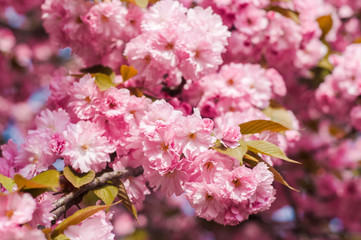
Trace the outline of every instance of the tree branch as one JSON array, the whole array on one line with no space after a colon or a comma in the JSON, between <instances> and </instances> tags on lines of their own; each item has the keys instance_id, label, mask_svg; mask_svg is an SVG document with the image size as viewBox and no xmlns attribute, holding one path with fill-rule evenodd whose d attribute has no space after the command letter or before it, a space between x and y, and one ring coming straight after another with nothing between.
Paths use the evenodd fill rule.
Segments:
<instances>
[{"instance_id":1,"label":"tree branch","mask_svg":"<svg viewBox=\"0 0 361 240\"><path fill-rule=\"evenodd\" d=\"M55 224L56 220L68 209L72 206L77 204L81 201L83 196L87 194L88 191L95 189L104 185L109 181L115 179L119 179L126 178L131 176L136 177L143 174L143 169L141 166L136 168L130 168L123 171L116 171L103 173L101 176L97 177L91 182L81 187L77 190L69 193L64 196L56 201L54 205L54 209L51 212L55 215L51 224Z\"/></svg>"}]
</instances>

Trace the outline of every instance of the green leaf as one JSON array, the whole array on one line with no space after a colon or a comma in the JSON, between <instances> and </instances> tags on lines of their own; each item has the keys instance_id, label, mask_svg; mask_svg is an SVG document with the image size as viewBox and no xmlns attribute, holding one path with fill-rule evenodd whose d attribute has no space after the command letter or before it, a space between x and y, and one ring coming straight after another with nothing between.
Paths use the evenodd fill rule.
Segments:
<instances>
[{"instance_id":1,"label":"green leaf","mask_svg":"<svg viewBox=\"0 0 361 240\"><path fill-rule=\"evenodd\" d=\"M247 163L253 167L255 167L258 163L259 162L263 162L268 166L268 170L271 171L274 176L275 181L276 181L291 189L292 190L299 192L300 191L290 186L285 180L282 176L276 169L261 158L255 154L251 154L253 153L249 154L246 154L244 160Z\"/></svg>"},{"instance_id":2,"label":"green leaf","mask_svg":"<svg viewBox=\"0 0 361 240\"><path fill-rule=\"evenodd\" d=\"M277 6L273 6L266 10L271 11L277 12L286 17L291 19L298 24L300 24L299 17L299 13L291 10L289 9L284 8Z\"/></svg>"},{"instance_id":3,"label":"green leaf","mask_svg":"<svg viewBox=\"0 0 361 240\"><path fill-rule=\"evenodd\" d=\"M88 193L84 195L82 199L82 203L86 206L89 206L96 205L97 201L101 200L100 199L97 195L96 196L93 190L89 191L88 192Z\"/></svg>"},{"instance_id":4,"label":"green leaf","mask_svg":"<svg viewBox=\"0 0 361 240\"><path fill-rule=\"evenodd\" d=\"M92 170L91 170L87 173L79 173L73 170L71 167L67 166L66 166L63 171L63 173L65 177L74 187L78 188L86 184L91 182L94 178L95 176L95 172Z\"/></svg>"},{"instance_id":5,"label":"green leaf","mask_svg":"<svg viewBox=\"0 0 361 240\"><path fill-rule=\"evenodd\" d=\"M285 127L289 130L293 128L293 120L288 110L279 105L276 104L278 103L271 102L271 103L267 108L262 111L265 115L271 118L271 121L278 123Z\"/></svg>"},{"instance_id":6,"label":"green leaf","mask_svg":"<svg viewBox=\"0 0 361 240\"><path fill-rule=\"evenodd\" d=\"M283 151L277 146L269 142L261 140L255 140L251 141L246 141L245 143L247 144L248 150L253 152L256 153L264 154L270 156L282 159L283 160L294 163L300 164L300 162L293 160L287 157Z\"/></svg>"},{"instance_id":7,"label":"green leaf","mask_svg":"<svg viewBox=\"0 0 361 240\"><path fill-rule=\"evenodd\" d=\"M100 91L104 91L112 87L114 87L118 85L114 83L113 82L111 76L105 75L107 74L100 73L96 73L92 75L95 77L95 83L98 87Z\"/></svg>"},{"instance_id":8,"label":"green leaf","mask_svg":"<svg viewBox=\"0 0 361 240\"><path fill-rule=\"evenodd\" d=\"M149 0L134 0L136 5L140 7L141 8L146 8L148 6L149 2Z\"/></svg>"},{"instance_id":9,"label":"green leaf","mask_svg":"<svg viewBox=\"0 0 361 240\"><path fill-rule=\"evenodd\" d=\"M4 188L10 192L12 192L12 190L15 185L15 184L14 180L8 177L1 174L0 175L0 183Z\"/></svg>"},{"instance_id":10,"label":"green leaf","mask_svg":"<svg viewBox=\"0 0 361 240\"><path fill-rule=\"evenodd\" d=\"M257 160L259 159L252 156L249 154L245 154L244 159L245 162L249 164L249 165L253 167L257 165L260 161L261 160Z\"/></svg>"},{"instance_id":11,"label":"green leaf","mask_svg":"<svg viewBox=\"0 0 361 240\"><path fill-rule=\"evenodd\" d=\"M329 61L329 58L328 57L324 57L324 58L320 60L317 66L318 67L323 68L321 69L326 69L327 71L332 72L332 71L334 67Z\"/></svg>"},{"instance_id":12,"label":"green leaf","mask_svg":"<svg viewBox=\"0 0 361 240\"><path fill-rule=\"evenodd\" d=\"M322 30L322 34L321 39L323 39L329 32L332 28L333 22L331 15L324 15L326 16L322 16L318 18L317 17L317 21L321 30Z\"/></svg>"},{"instance_id":13,"label":"green leaf","mask_svg":"<svg viewBox=\"0 0 361 240\"><path fill-rule=\"evenodd\" d=\"M132 234L126 236L125 235L123 239L122 237L122 240L146 240L150 239L149 235L147 231L142 229L136 229Z\"/></svg>"},{"instance_id":14,"label":"green leaf","mask_svg":"<svg viewBox=\"0 0 361 240\"><path fill-rule=\"evenodd\" d=\"M133 66L122 65L121 68L120 72L124 82L137 75L138 72L137 71Z\"/></svg>"},{"instance_id":15,"label":"green leaf","mask_svg":"<svg viewBox=\"0 0 361 240\"><path fill-rule=\"evenodd\" d=\"M249 134L260 133L267 130L275 132L280 132L288 130L291 130L279 123L273 121L267 120L254 120L244 123L240 124L240 130L243 135Z\"/></svg>"},{"instance_id":16,"label":"green leaf","mask_svg":"<svg viewBox=\"0 0 361 240\"><path fill-rule=\"evenodd\" d=\"M51 236L53 238L63 233L68 227L72 225L76 225L80 223L84 220L88 218L98 212L106 209L112 206L113 205L100 205L96 206L92 206L84 208L79 210L69 217L63 220L54 230Z\"/></svg>"},{"instance_id":17,"label":"green leaf","mask_svg":"<svg viewBox=\"0 0 361 240\"><path fill-rule=\"evenodd\" d=\"M227 148L219 141L221 140L217 140L217 141L213 147L212 148L217 151L223 154L225 154L238 160L238 162L239 160L242 166L243 164L243 157L247 151L247 146L244 141L241 140L240 142L240 146L237 146L239 147L233 149L231 148Z\"/></svg>"},{"instance_id":18,"label":"green leaf","mask_svg":"<svg viewBox=\"0 0 361 240\"><path fill-rule=\"evenodd\" d=\"M106 185L98 189L95 189L94 191L95 195L99 197L105 204L112 204L114 200L118 193L118 188L112 185Z\"/></svg>"},{"instance_id":19,"label":"green leaf","mask_svg":"<svg viewBox=\"0 0 361 240\"><path fill-rule=\"evenodd\" d=\"M55 191L58 186L59 188L59 180L60 174L58 171L54 170L49 170L39 174L30 180L27 179L18 174L14 175L14 180L20 190L21 189L25 190L28 189L50 189Z\"/></svg>"},{"instance_id":20,"label":"green leaf","mask_svg":"<svg viewBox=\"0 0 361 240\"><path fill-rule=\"evenodd\" d=\"M135 208L131 202L128 195L125 187L123 183L120 180L118 188L119 189L118 196L127 210L132 214L137 221L138 221L137 214L137 212Z\"/></svg>"},{"instance_id":21,"label":"green leaf","mask_svg":"<svg viewBox=\"0 0 361 240\"><path fill-rule=\"evenodd\" d=\"M61 234L52 239L55 240L70 240L70 238L69 238L65 235L63 234Z\"/></svg>"}]
</instances>

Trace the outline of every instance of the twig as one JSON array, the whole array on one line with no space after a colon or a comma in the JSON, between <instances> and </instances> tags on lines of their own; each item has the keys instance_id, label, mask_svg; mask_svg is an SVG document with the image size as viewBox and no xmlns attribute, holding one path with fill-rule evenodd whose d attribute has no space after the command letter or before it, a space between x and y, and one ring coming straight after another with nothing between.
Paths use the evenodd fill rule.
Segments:
<instances>
[{"instance_id":1,"label":"twig","mask_svg":"<svg viewBox=\"0 0 361 240\"><path fill-rule=\"evenodd\" d=\"M136 168L130 168L126 170L122 171L116 171L103 173L101 176L97 177L91 182L81 187L77 190L69 193L64 196L56 201L54 205L54 209L51 212L55 215L51 224L55 224L56 220L72 206L77 204L81 201L83 196L89 191L95 189L104 185L109 181L115 179L126 178L131 176L136 177L143 174L143 169L141 166Z\"/></svg>"}]
</instances>

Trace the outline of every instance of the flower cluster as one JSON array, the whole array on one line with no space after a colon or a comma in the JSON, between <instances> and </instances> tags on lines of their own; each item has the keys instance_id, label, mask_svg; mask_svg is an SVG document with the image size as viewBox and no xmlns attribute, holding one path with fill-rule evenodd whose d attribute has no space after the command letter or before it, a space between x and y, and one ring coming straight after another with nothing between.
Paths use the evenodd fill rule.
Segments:
<instances>
[{"instance_id":1,"label":"flower cluster","mask_svg":"<svg viewBox=\"0 0 361 240\"><path fill-rule=\"evenodd\" d=\"M225 48L229 34L227 27L223 25L220 17L212 12L210 8L205 9L198 7L187 9L178 2L174 1L161 1L153 6L144 16L144 20L141 25L142 34L131 40L127 45L124 53L130 64L139 70L139 77L136 81L150 89L159 87L162 82L166 87L176 87L181 83L182 77L186 79L195 81L206 74L214 72L222 62L221 54L225 52Z\"/></svg>"},{"instance_id":2,"label":"flower cluster","mask_svg":"<svg viewBox=\"0 0 361 240\"><path fill-rule=\"evenodd\" d=\"M196 0L123 1L115 0L92 1L84 0L0 0L0 128L1 132L0 163L0 234L6 239L21 239L25 238L114 239L135 231L133 237L143 234L160 234L149 238L186 239L190 234L198 239L225 238L219 234L227 233L230 238L248 237L253 230L259 239L267 239L267 234L280 238L336 238L337 233L346 239L360 237L360 218L355 212L361 200L360 141L361 122L360 85L361 31L361 1L343 0L298 0L288 1L256 0L224 1ZM40 175L50 171L60 174L53 185L47 186ZM235 226L252 214L261 214L247 224L234 228L212 227L216 224ZM291 161L285 154L305 164L294 168L280 160ZM14 133L18 129L23 137L8 140ZM215 223L195 222L194 215ZM108 212L104 210L121 201L125 209L112 206ZM292 192L275 182L301 190ZM125 211L137 217L138 225Z\"/></svg>"},{"instance_id":3,"label":"flower cluster","mask_svg":"<svg viewBox=\"0 0 361 240\"><path fill-rule=\"evenodd\" d=\"M138 35L140 30L140 23L142 20L143 10L135 6L127 8L121 1L107 1L96 4L86 1L66 1L60 0L56 1L50 0L46 0L41 7L43 11L42 16L45 28L50 35L52 41L63 47L71 47L76 54L81 57L85 65L90 66L98 64L103 64L117 69L124 61L122 54L126 42L130 39Z\"/></svg>"},{"instance_id":4,"label":"flower cluster","mask_svg":"<svg viewBox=\"0 0 361 240\"><path fill-rule=\"evenodd\" d=\"M361 55L361 47L355 44L348 46L342 55L334 55L330 56L330 61L335 67L331 75L327 76L316 92L316 98L322 111L333 116L342 123L350 122L352 126L361 131L361 108L358 104L358 99L361 94L361 90L360 86L361 80L360 64L359 59Z\"/></svg>"},{"instance_id":5,"label":"flower cluster","mask_svg":"<svg viewBox=\"0 0 361 240\"><path fill-rule=\"evenodd\" d=\"M53 208L52 204L53 196L48 193L41 194L35 199L28 193L13 193L6 195L0 195L0 202L1 207L0 214L0 232L3 239L20 239L29 238L42 240L46 239L42 232L35 227L39 224L50 228L50 220L52 220L52 215L50 212ZM36 228L32 229L24 225L24 223Z\"/></svg>"}]
</instances>

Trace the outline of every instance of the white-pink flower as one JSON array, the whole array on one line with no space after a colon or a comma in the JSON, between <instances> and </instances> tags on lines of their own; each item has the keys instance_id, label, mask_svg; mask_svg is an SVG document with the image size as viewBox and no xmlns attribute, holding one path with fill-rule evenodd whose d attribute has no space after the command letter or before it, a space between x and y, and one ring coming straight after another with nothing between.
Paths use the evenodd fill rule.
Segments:
<instances>
[{"instance_id":1,"label":"white-pink flower","mask_svg":"<svg viewBox=\"0 0 361 240\"><path fill-rule=\"evenodd\" d=\"M74 83L71 89L71 98L68 104L72 109L79 119L85 120L93 118L99 110L98 101L99 103L99 92L94 82L96 80L89 73L79 80L79 82L74 82Z\"/></svg>"},{"instance_id":2,"label":"white-pink flower","mask_svg":"<svg viewBox=\"0 0 361 240\"><path fill-rule=\"evenodd\" d=\"M6 227L4 228L0 227L0 233L1 239L8 240L22 240L26 239L37 240L45 240L47 239L42 231L38 229L32 229L26 226L14 226L10 227Z\"/></svg>"},{"instance_id":3,"label":"white-pink flower","mask_svg":"<svg viewBox=\"0 0 361 240\"><path fill-rule=\"evenodd\" d=\"M70 123L70 118L68 113L64 110L60 108L60 109L52 111L48 109L43 110L36 118L35 120L35 124L38 129L46 129L51 131L55 133L60 133L66 129L68 124Z\"/></svg>"},{"instance_id":4,"label":"white-pink flower","mask_svg":"<svg viewBox=\"0 0 361 240\"><path fill-rule=\"evenodd\" d=\"M33 228L37 228L37 225L45 226L46 227L50 227L51 225L51 221L53 220L53 216L55 216L50 211L54 208L53 203L55 201L55 197L50 193L46 192L36 197L35 202L36 200L36 207L34 213L33 212L33 217L29 225L33 227Z\"/></svg>"},{"instance_id":5,"label":"white-pink flower","mask_svg":"<svg viewBox=\"0 0 361 240\"><path fill-rule=\"evenodd\" d=\"M113 227L109 220L111 217L110 213L106 215L104 211L101 211L88 218L79 224L70 226L63 233L71 240L113 240L115 235L112 233Z\"/></svg>"},{"instance_id":6,"label":"white-pink flower","mask_svg":"<svg viewBox=\"0 0 361 240\"><path fill-rule=\"evenodd\" d=\"M275 193L276 191L272 185L274 178L273 174L268 170L267 164L260 162L257 166L253 168L253 173L255 178L257 182L257 186L255 192L251 197L249 201L248 210L251 213L257 213L261 211L267 210L275 199Z\"/></svg>"},{"instance_id":7,"label":"white-pink flower","mask_svg":"<svg viewBox=\"0 0 361 240\"><path fill-rule=\"evenodd\" d=\"M26 223L32 220L33 214L35 210L36 206L36 202L29 193L19 193L15 192L7 195L0 195L0 229L11 226L15 226Z\"/></svg>"},{"instance_id":8,"label":"white-pink flower","mask_svg":"<svg viewBox=\"0 0 361 240\"><path fill-rule=\"evenodd\" d=\"M126 109L129 101L130 99L130 95L129 90L125 89L109 88L103 95L100 101L100 110L105 116L109 118L118 117L124 115Z\"/></svg>"},{"instance_id":9,"label":"white-pink flower","mask_svg":"<svg viewBox=\"0 0 361 240\"><path fill-rule=\"evenodd\" d=\"M220 189L214 184L208 184L204 182L192 182L185 185L186 191L185 195L190 204L195 210L197 216L204 218L208 221L214 220L220 216L224 214L226 208L226 204L222 197Z\"/></svg>"},{"instance_id":10,"label":"white-pink flower","mask_svg":"<svg viewBox=\"0 0 361 240\"><path fill-rule=\"evenodd\" d=\"M88 13L84 16L83 20L90 26L90 29L100 37L105 39L118 38L121 36L122 31L126 24L125 18L127 11L126 7L120 1L112 0L114 1L101 2L92 6Z\"/></svg>"},{"instance_id":11,"label":"white-pink flower","mask_svg":"<svg viewBox=\"0 0 361 240\"><path fill-rule=\"evenodd\" d=\"M104 130L98 128L95 123L83 121L79 121L77 124L73 124L69 125L67 130L64 132L64 136L67 141L64 150L62 154L65 158L66 164L70 164L75 170L79 170L81 172L87 172L91 170L99 171L105 167L107 162L111 161L110 160L109 154L115 151L116 147L109 142L107 138L103 136Z\"/></svg>"}]
</instances>

